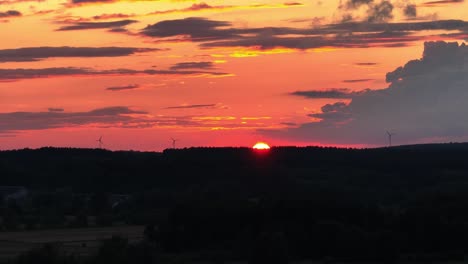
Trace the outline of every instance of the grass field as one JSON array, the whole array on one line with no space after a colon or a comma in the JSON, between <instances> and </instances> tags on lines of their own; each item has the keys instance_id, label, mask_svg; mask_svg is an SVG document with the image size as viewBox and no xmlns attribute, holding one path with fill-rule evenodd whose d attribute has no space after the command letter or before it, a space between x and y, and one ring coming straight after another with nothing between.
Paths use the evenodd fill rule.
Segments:
<instances>
[{"instance_id":1,"label":"grass field","mask_svg":"<svg viewBox=\"0 0 468 264\"><path fill-rule=\"evenodd\" d=\"M80 256L84 256L88 255L96 250L100 240L106 239L116 235L128 238L130 242L141 240L142 238L144 226L121 226L117 227L88 228L70 229L64 229L16 232L0 232L0 262L4 262L24 252L34 248L39 247L47 243L59 243L66 252Z\"/></svg>"}]
</instances>

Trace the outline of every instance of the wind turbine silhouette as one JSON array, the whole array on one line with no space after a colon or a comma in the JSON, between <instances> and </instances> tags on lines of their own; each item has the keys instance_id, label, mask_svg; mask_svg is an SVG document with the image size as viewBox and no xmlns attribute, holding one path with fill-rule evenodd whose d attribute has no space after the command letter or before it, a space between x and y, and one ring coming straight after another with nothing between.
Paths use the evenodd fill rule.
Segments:
<instances>
[{"instance_id":1,"label":"wind turbine silhouette","mask_svg":"<svg viewBox=\"0 0 468 264\"><path fill-rule=\"evenodd\" d=\"M172 146L174 150L176 147L176 143L178 140L179 139L175 139L171 137L172 142Z\"/></svg>"},{"instance_id":2,"label":"wind turbine silhouette","mask_svg":"<svg viewBox=\"0 0 468 264\"><path fill-rule=\"evenodd\" d=\"M393 146L392 145L392 138L395 134L396 136L396 133L392 133L388 131L386 131L386 132L388 136L389 143L389 147Z\"/></svg>"},{"instance_id":3,"label":"wind turbine silhouette","mask_svg":"<svg viewBox=\"0 0 468 264\"><path fill-rule=\"evenodd\" d=\"M97 140L96 141L98 142L100 150L101 148L102 150L102 147L104 144L102 140L102 136L99 136L101 137Z\"/></svg>"}]
</instances>

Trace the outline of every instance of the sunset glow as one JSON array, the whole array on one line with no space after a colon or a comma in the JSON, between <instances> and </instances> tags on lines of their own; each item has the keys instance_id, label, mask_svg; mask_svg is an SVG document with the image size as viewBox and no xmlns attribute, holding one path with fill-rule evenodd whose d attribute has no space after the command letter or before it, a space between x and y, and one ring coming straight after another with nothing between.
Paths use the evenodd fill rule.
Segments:
<instances>
[{"instance_id":1,"label":"sunset glow","mask_svg":"<svg viewBox=\"0 0 468 264\"><path fill-rule=\"evenodd\" d=\"M2 36L0 47L0 149L34 148L45 146L68 147L96 147L95 140L103 134L108 149L162 150L173 146L167 138L179 138L178 147L215 146L247 146L259 136L274 145L381 146L387 144L385 130L397 131L394 144L468 140L468 135L453 132L467 130L463 117L468 113L466 89L459 88L468 75L465 68L454 65L451 57L468 60L463 44L468 38L468 1L335 0L286 2L281 0L240 1L112 0L7 0L0 2L0 25ZM429 41L458 42L457 48L446 43L431 45ZM417 78L421 74L433 77L435 81ZM420 61L403 68L409 61ZM445 87L454 87L448 94Z\"/></svg>"},{"instance_id":2,"label":"sunset glow","mask_svg":"<svg viewBox=\"0 0 468 264\"><path fill-rule=\"evenodd\" d=\"M269 150L270 148L271 147L267 144L262 142L259 142L255 144L252 148L256 150Z\"/></svg>"}]
</instances>

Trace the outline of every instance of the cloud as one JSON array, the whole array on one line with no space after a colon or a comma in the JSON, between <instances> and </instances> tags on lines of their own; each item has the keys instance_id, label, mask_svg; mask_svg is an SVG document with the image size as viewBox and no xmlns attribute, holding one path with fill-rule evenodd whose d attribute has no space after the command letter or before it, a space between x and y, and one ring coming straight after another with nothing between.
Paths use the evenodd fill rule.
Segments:
<instances>
[{"instance_id":1,"label":"cloud","mask_svg":"<svg viewBox=\"0 0 468 264\"><path fill-rule=\"evenodd\" d=\"M193 104L195 105L190 105L172 106L164 108L165 109L186 109L203 108L212 108L217 106L217 104Z\"/></svg>"},{"instance_id":2,"label":"cloud","mask_svg":"<svg viewBox=\"0 0 468 264\"><path fill-rule=\"evenodd\" d=\"M344 83L352 83L367 82L375 80L373 79L351 79L349 80L343 80Z\"/></svg>"},{"instance_id":3,"label":"cloud","mask_svg":"<svg viewBox=\"0 0 468 264\"><path fill-rule=\"evenodd\" d=\"M408 78L412 78L423 75L430 71L437 71L448 67L451 68L463 68L468 55L467 50L463 43L460 47L457 43L433 42L426 42L422 59L409 61L406 65L399 67L392 72L387 73L386 77L386 81L390 83L397 83Z\"/></svg>"},{"instance_id":4,"label":"cloud","mask_svg":"<svg viewBox=\"0 0 468 264\"><path fill-rule=\"evenodd\" d=\"M372 62L357 62L359 63L355 63L354 65L361 66L373 66L378 65L378 63Z\"/></svg>"},{"instance_id":5,"label":"cloud","mask_svg":"<svg viewBox=\"0 0 468 264\"><path fill-rule=\"evenodd\" d=\"M455 142L458 138L467 136L468 126L466 119L468 112L468 90L466 85L468 81L468 47L464 44L441 42L425 42L422 58L410 61L405 65L387 74L388 87L381 90L370 90L357 96L352 96L350 103L324 106L321 113L315 113L311 116L321 120L304 124L299 127L281 130L262 130L267 135L299 140L306 140L331 144L374 144L381 145L386 144L385 130L396 131L395 143L404 144L426 142L431 142L435 139Z\"/></svg>"},{"instance_id":6,"label":"cloud","mask_svg":"<svg viewBox=\"0 0 468 264\"><path fill-rule=\"evenodd\" d=\"M203 18L189 18L163 21L148 26L141 31L143 35L161 39L158 41L178 41L182 39L199 42L201 48L235 47L246 47L259 50L265 50L279 48L295 49L300 50L327 47L352 48L377 47L401 47L413 42L424 40L428 38L431 30L450 30L459 31L460 35L453 35L452 37L463 38L466 34L462 33L468 26L467 22L460 20L443 20L437 21L389 23L385 22L390 16L389 8L384 0L381 7L376 7L370 14L370 22L349 22L305 28L274 27L252 28L235 28L230 22ZM442 35L438 32L434 34Z\"/></svg>"},{"instance_id":7,"label":"cloud","mask_svg":"<svg viewBox=\"0 0 468 264\"><path fill-rule=\"evenodd\" d=\"M109 107L96 109L86 112L73 112L55 111L59 109L50 108L48 112L20 112L0 113L0 133L25 130L37 130L64 127L69 127L94 124L96 123L105 124L112 124L124 122L130 122L136 118L135 115L144 115L148 112L135 110L128 107L122 106Z\"/></svg>"},{"instance_id":8,"label":"cloud","mask_svg":"<svg viewBox=\"0 0 468 264\"><path fill-rule=\"evenodd\" d=\"M284 3L283 4L283 5L288 6L302 6L305 4L298 2L286 2Z\"/></svg>"},{"instance_id":9,"label":"cloud","mask_svg":"<svg viewBox=\"0 0 468 264\"><path fill-rule=\"evenodd\" d=\"M46 0L0 0L0 5L10 5L18 3L29 2L43 2Z\"/></svg>"},{"instance_id":10,"label":"cloud","mask_svg":"<svg viewBox=\"0 0 468 264\"><path fill-rule=\"evenodd\" d=\"M299 96L307 98L316 99L339 99L352 98L356 96L362 95L364 93L368 92L369 90L360 91L356 92L357 91L351 91L350 89L346 88L335 88L331 89L317 90L297 91L290 93L290 95Z\"/></svg>"},{"instance_id":11,"label":"cloud","mask_svg":"<svg viewBox=\"0 0 468 264\"><path fill-rule=\"evenodd\" d=\"M231 26L231 23L223 21L210 20L205 18L200 18L192 17L190 18L171 20L165 20L152 25L149 25L142 30L142 34L147 36L165 38L163 37L185 36L189 36L192 41L202 41L217 39L230 38L236 36L236 29L227 29L225 28Z\"/></svg>"},{"instance_id":12,"label":"cloud","mask_svg":"<svg viewBox=\"0 0 468 264\"><path fill-rule=\"evenodd\" d=\"M91 47L32 47L28 48L8 49L0 50L0 63L5 62L37 61L48 58L61 57L108 57L127 56L135 53L155 51L158 49L148 48L113 47L101 47L97 48Z\"/></svg>"},{"instance_id":13,"label":"cloud","mask_svg":"<svg viewBox=\"0 0 468 264\"><path fill-rule=\"evenodd\" d=\"M436 1L432 1L424 2L423 5L426 6L440 5L451 4L458 3L462 3L465 1L463 0L438 0Z\"/></svg>"},{"instance_id":14,"label":"cloud","mask_svg":"<svg viewBox=\"0 0 468 264\"><path fill-rule=\"evenodd\" d=\"M417 8L415 4L407 4L403 9L403 14L408 18L413 18L417 17Z\"/></svg>"},{"instance_id":15,"label":"cloud","mask_svg":"<svg viewBox=\"0 0 468 264\"><path fill-rule=\"evenodd\" d=\"M22 13L18 11L14 10L10 10L5 12L0 12L0 18L4 18L17 17L22 16Z\"/></svg>"},{"instance_id":16,"label":"cloud","mask_svg":"<svg viewBox=\"0 0 468 264\"><path fill-rule=\"evenodd\" d=\"M130 24L138 22L139 21L133 20L117 20L119 21L101 22L80 22L72 23L71 25L63 26L58 29L58 31L82 30L91 29L112 29L121 28Z\"/></svg>"},{"instance_id":17,"label":"cloud","mask_svg":"<svg viewBox=\"0 0 468 264\"><path fill-rule=\"evenodd\" d=\"M186 8L180 9L173 9L161 11L155 11L148 14L149 15L159 15L175 13L181 13L197 11L206 10L219 10L231 8L234 8L234 6L228 6L224 5L218 6L213 6L203 2L200 3L195 3L190 6Z\"/></svg>"},{"instance_id":18,"label":"cloud","mask_svg":"<svg viewBox=\"0 0 468 264\"><path fill-rule=\"evenodd\" d=\"M112 13L110 14L106 14L96 15L91 18L94 20L101 20L116 19L120 19L129 18L135 16L134 14L128 14L116 13Z\"/></svg>"},{"instance_id":19,"label":"cloud","mask_svg":"<svg viewBox=\"0 0 468 264\"><path fill-rule=\"evenodd\" d=\"M380 22L385 22L391 20L393 17L393 11L394 7L392 3L389 1L383 0L383 1L377 4L370 5L369 7L367 21L371 23Z\"/></svg>"},{"instance_id":20,"label":"cloud","mask_svg":"<svg viewBox=\"0 0 468 264\"><path fill-rule=\"evenodd\" d=\"M25 68L7 69L0 69L0 82L11 81L26 79L45 78L49 77L94 76L130 75L199 75L224 76L228 73L191 70L180 71L168 70L155 70L151 69L145 70L120 69L102 70L97 70L89 68L61 67L56 67L54 68L49 68L29 69Z\"/></svg>"},{"instance_id":21,"label":"cloud","mask_svg":"<svg viewBox=\"0 0 468 264\"><path fill-rule=\"evenodd\" d=\"M356 9L364 5L368 5L372 3L375 0L349 0L344 3L345 4L340 5L340 8L348 9Z\"/></svg>"},{"instance_id":22,"label":"cloud","mask_svg":"<svg viewBox=\"0 0 468 264\"><path fill-rule=\"evenodd\" d=\"M84 5L89 4L101 4L117 2L117 0L71 0L70 2L66 4L69 7Z\"/></svg>"},{"instance_id":23,"label":"cloud","mask_svg":"<svg viewBox=\"0 0 468 264\"><path fill-rule=\"evenodd\" d=\"M116 91L131 90L140 88L142 86L135 84L131 84L133 85L119 86L115 86L106 88L106 90L112 91Z\"/></svg>"},{"instance_id":24,"label":"cloud","mask_svg":"<svg viewBox=\"0 0 468 264\"><path fill-rule=\"evenodd\" d=\"M62 112L65 110L62 108L48 108L48 111L51 112Z\"/></svg>"},{"instance_id":25,"label":"cloud","mask_svg":"<svg viewBox=\"0 0 468 264\"><path fill-rule=\"evenodd\" d=\"M352 114L347 104L343 102L336 102L338 103L331 104L327 104L325 105L321 108L322 112L320 113L309 114L309 116L315 118L319 119L323 122L344 123L349 121L352 116Z\"/></svg>"},{"instance_id":26,"label":"cloud","mask_svg":"<svg viewBox=\"0 0 468 264\"><path fill-rule=\"evenodd\" d=\"M173 70L192 69L212 69L214 65L213 62L182 62L174 65L169 69Z\"/></svg>"},{"instance_id":27,"label":"cloud","mask_svg":"<svg viewBox=\"0 0 468 264\"><path fill-rule=\"evenodd\" d=\"M172 116L162 115L154 116L146 111L138 110L125 106L112 106L86 111L77 112L57 111L37 112L14 112L0 113L0 137L9 136L14 136L21 131L66 128L92 127L107 128L159 128L168 127L173 128L178 126L183 127L227 129L249 129L262 127L266 126L261 121L263 117L258 119L260 122L255 122L253 118L248 124L239 124L238 118L230 116L215 116L193 115ZM193 105L192 108L200 108L204 105ZM209 108L209 106L204 107Z\"/></svg>"}]
</instances>

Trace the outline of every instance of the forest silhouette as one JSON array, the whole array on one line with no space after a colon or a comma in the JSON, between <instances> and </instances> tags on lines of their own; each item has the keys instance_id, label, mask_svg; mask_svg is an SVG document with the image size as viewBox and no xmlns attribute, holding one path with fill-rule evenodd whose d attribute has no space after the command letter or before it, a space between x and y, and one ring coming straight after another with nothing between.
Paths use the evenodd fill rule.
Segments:
<instances>
[{"instance_id":1,"label":"forest silhouette","mask_svg":"<svg viewBox=\"0 0 468 264\"><path fill-rule=\"evenodd\" d=\"M463 261L468 250L468 144L453 143L369 149L352 149L313 147L275 147L265 153L246 148L204 148L168 149L161 153L122 151L113 152L101 149L42 148L0 152L1 186L24 186L30 193L27 202L20 204L2 200L2 230L18 230L21 223L28 230L44 228L84 228L88 225L86 216L94 215L98 226L110 226L117 222L133 225L145 225L144 238L139 244L133 244L118 236L103 243L101 251L86 261L96 263L132 263L136 255L145 256L138 263L163 263L168 256L192 256L187 258L221 263L228 260L247 261L251 263L285 263L300 260L343 261ZM60 252L45 247L18 258L19 263L30 263L27 257L54 253L54 258L61 259ZM108 201L117 194L127 199L115 206ZM62 256L64 263L82 263L78 259ZM117 259L105 250L116 251L126 255ZM63 219L68 215L76 216L74 222L66 223Z\"/></svg>"}]
</instances>

